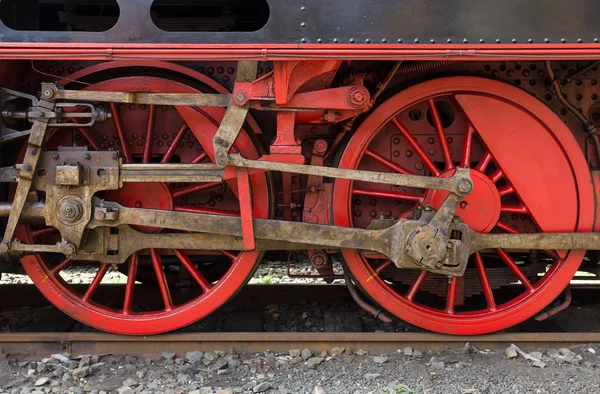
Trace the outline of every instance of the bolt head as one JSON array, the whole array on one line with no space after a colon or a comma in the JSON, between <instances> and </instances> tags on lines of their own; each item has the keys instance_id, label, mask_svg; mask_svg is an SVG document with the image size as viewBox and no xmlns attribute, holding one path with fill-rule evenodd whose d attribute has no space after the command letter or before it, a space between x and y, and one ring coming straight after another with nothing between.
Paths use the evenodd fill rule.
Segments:
<instances>
[{"instance_id":1,"label":"bolt head","mask_svg":"<svg viewBox=\"0 0 600 394\"><path fill-rule=\"evenodd\" d=\"M45 89L42 93L42 95L43 97L48 99L53 97L54 95L54 93L52 89Z\"/></svg>"},{"instance_id":2,"label":"bolt head","mask_svg":"<svg viewBox=\"0 0 600 394\"><path fill-rule=\"evenodd\" d=\"M52 157L54 160L58 160L60 156L58 155L60 154L54 153L52 156Z\"/></svg>"},{"instance_id":3,"label":"bolt head","mask_svg":"<svg viewBox=\"0 0 600 394\"><path fill-rule=\"evenodd\" d=\"M246 100L247 96L242 92L240 92L236 94L236 100L240 102L244 102Z\"/></svg>"},{"instance_id":4,"label":"bolt head","mask_svg":"<svg viewBox=\"0 0 600 394\"><path fill-rule=\"evenodd\" d=\"M0 243L0 253L4 253L8 252L9 248L8 243L4 242Z\"/></svg>"},{"instance_id":5,"label":"bolt head","mask_svg":"<svg viewBox=\"0 0 600 394\"><path fill-rule=\"evenodd\" d=\"M24 171L29 172L33 171L32 170L32 166L29 164L25 164L23 167Z\"/></svg>"},{"instance_id":6,"label":"bolt head","mask_svg":"<svg viewBox=\"0 0 600 394\"><path fill-rule=\"evenodd\" d=\"M466 179L463 179L459 181L457 185L457 189L460 193L465 194L469 193L473 190L473 186L472 182Z\"/></svg>"}]
</instances>

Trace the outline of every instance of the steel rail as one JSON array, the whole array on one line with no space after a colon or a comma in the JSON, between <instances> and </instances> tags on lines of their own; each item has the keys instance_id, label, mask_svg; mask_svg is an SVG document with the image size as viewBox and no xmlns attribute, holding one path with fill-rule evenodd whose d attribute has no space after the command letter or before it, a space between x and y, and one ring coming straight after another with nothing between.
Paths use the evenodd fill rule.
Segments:
<instances>
[{"instance_id":1,"label":"steel rail","mask_svg":"<svg viewBox=\"0 0 600 394\"><path fill-rule=\"evenodd\" d=\"M314 351L328 350L335 346L366 350L372 352L388 352L409 346L425 350L438 350L444 348L462 348L467 341L479 349L503 349L513 343L523 348L560 347L600 342L600 333L499 333L477 336L456 336L431 333L306 333L294 332L290 333L274 332L248 333L180 333L151 336L125 336L103 333L6 333L0 334L0 343L5 353L17 353L32 356L45 356L58 353L65 353L75 356L82 354L91 354L140 355L150 357L159 357L162 352L169 351L183 356L187 351L196 350L210 351L234 349L238 352L250 353L261 352L267 349L272 351L285 353L293 348L308 348Z\"/></svg>"}]
</instances>

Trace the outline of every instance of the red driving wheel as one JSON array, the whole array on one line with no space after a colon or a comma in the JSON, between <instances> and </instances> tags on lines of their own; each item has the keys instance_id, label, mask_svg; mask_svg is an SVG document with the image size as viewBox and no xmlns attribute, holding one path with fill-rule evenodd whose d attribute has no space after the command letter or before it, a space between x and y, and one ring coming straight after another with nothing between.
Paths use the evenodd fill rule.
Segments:
<instances>
[{"instance_id":1,"label":"red driving wheel","mask_svg":"<svg viewBox=\"0 0 600 394\"><path fill-rule=\"evenodd\" d=\"M376 108L358 128L343 151L339 164L340 168L395 172L440 177L451 176L457 166L470 169L475 191L461 202L456 214L472 229L479 232L536 232L591 231L594 215L593 193L588 166L580 148L570 130L549 108L526 92L504 83L476 77L447 77L415 85L393 96ZM353 276L370 297L399 318L422 328L443 333L464 335L488 333L512 326L534 315L555 299L570 282L585 255L585 251L523 251L498 249L482 251L471 256L465 276L451 279L425 271L399 269L383 256L354 250L343 250L343 256ZM339 179L335 183L333 205L335 225L367 228L372 218L411 218L416 207L438 209L448 193L437 191L394 187Z\"/></svg>"},{"instance_id":2,"label":"red driving wheel","mask_svg":"<svg viewBox=\"0 0 600 394\"><path fill-rule=\"evenodd\" d=\"M82 263L55 255L40 254L23 258L22 263L26 271L41 292L57 307L77 320L99 329L116 333L142 335L159 333L178 329L205 317L229 300L246 282L253 272L261 256L260 252L162 250L158 244L156 249L144 250L132 255L121 272L127 273L123 299L117 302L106 300L99 296L98 288L111 266L100 261L93 280L82 293L68 283L60 274ZM61 146L87 146L91 150L121 150L124 162L134 163L214 163L212 140L225 113L225 108L200 108L112 104L112 120L87 128L54 130L46 148L51 151ZM159 183L127 183L121 190L104 193L103 197L126 206L221 215L239 216L239 202L237 196L237 181L232 179L225 182L191 184ZM206 91L223 91L210 80L207 84L201 75L193 72L186 73L183 67L157 62L152 69L153 74L165 65L164 73L185 73L186 78L200 77L193 86L178 81L184 78L171 79L145 75L144 66L126 63L142 75L128 75L121 70L113 77L94 83L85 90L131 92L181 93L202 93L195 87L203 85ZM254 214L258 218L269 218L271 206L270 178L263 173L250 176ZM27 243L54 243L59 236L54 228L34 226L20 227L20 238ZM259 151L252 136L255 123L249 118L250 129L241 132L233 148L245 157L255 159L259 158ZM141 294L135 295L140 282L149 283L156 293L158 305L151 307L145 304ZM169 277L165 266L174 266L189 279L192 285L181 291ZM145 233L169 232L161 228L136 227L137 231ZM123 63L93 69L111 75L110 67L119 68ZM70 79L89 77L90 73L83 70Z\"/></svg>"}]
</instances>

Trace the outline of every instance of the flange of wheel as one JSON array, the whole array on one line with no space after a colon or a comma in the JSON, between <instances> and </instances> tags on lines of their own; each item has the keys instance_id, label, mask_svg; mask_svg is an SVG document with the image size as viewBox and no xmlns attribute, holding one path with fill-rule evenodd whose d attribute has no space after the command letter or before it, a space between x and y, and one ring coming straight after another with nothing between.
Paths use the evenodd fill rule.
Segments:
<instances>
[{"instance_id":1,"label":"flange of wheel","mask_svg":"<svg viewBox=\"0 0 600 394\"><path fill-rule=\"evenodd\" d=\"M222 251L216 255L212 252L173 250L161 250L158 244L156 249L138 252L128 260L126 271L127 275L122 299L117 301L104 299L98 289L110 268L109 264L98 262L93 280L81 295L60 274L77 267L78 262L50 255L27 256L21 260L26 271L41 292L57 307L77 320L99 329L120 334L145 335L165 332L181 328L209 315L231 298L247 282L262 255L258 252ZM120 150L126 162L196 163L214 161L212 139L225 113L225 108L201 108L131 105L111 105L112 121L96 125L92 129L53 130L47 148L51 150L61 146L86 146L95 150ZM162 183L154 184L128 184L120 190L106 193L105 198L114 200L124 205L169 210L238 216L237 182L234 178L221 183L185 184ZM172 93L202 93L197 89L176 81L158 77L129 75L96 82L85 90ZM266 218L270 216L271 202L270 180L264 173L250 176L255 218ZM54 228L29 226L20 228L19 236L24 242L53 243L58 236ZM242 130L233 147L245 157L257 159L260 153L250 130ZM138 292L141 268L154 274L155 296L150 308L143 298L147 296L148 290ZM170 279L165 267L176 266L179 276L185 276L193 285L181 292ZM168 231L156 228L136 228L143 233ZM214 269L215 265L224 265L223 269ZM79 72L80 76L89 74Z\"/></svg>"},{"instance_id":2,"label":"flange of wheel","mask_svg":"<svg viewBox=\"0 0 600 394\"><path fill-rule=\"evenodd\" d=\"M447 77L418 84L396 94L381 104L362 122L344 149L339 164L339 168L353 168L443 177L451 176L457 166L470 169L474 185L473 193L461 202L456 214L476 232L535 232L590 231L593 225L594 199L587 163L573 134L548 107L524 91L501 82L477 77ZM398 269L382 256L368 254L355 250L343 250L343 256L354 277L370 297L399 318L422 328L443 333L464 335L489 333L512 326L534 315L555 299L570 282L585 255L585 251L527 251L505 250L482 251L471 256L465 277L450 278L422 271ZM340 226L366 227L372 218L383 216L388 218L411 217L417 206L439 208L447 193L385 186L339 179L335 182L333 202L334 222Z\"/></svg>"}]
</instances>

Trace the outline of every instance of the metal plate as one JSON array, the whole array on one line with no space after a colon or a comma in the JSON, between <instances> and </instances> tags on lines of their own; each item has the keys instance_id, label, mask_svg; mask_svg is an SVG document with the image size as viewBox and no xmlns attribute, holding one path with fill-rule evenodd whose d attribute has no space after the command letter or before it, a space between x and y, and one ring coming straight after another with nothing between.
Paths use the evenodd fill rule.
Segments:
<instances>
[{"instance_id":1,"label":"metal plate","mask_svg":"<svg viewBox=\"0 0 600 394\"><path fill-rule=\"evenodd\" d=\"M120 17L116 25L106 32L59 32L15 31L0 23L0 42L104 43L176 43L199 44L265 44L334 43L350 45L361 44L441 44L484 43L488 44L569 43L595 43L600 36L600 11L595 0L573 0L567 3L561 0L432 0L428 1L416 0L348 0L344 1L324 0L267 0L271 11L267 24L257 32L167 32L156 28L150 16L151 0L117 0L120 7Z\"/></svg>"}]
</instances>

